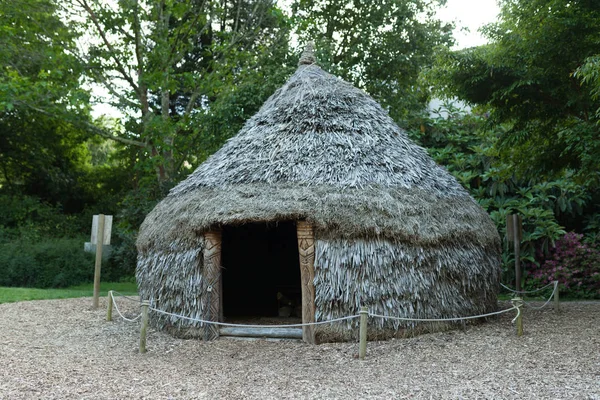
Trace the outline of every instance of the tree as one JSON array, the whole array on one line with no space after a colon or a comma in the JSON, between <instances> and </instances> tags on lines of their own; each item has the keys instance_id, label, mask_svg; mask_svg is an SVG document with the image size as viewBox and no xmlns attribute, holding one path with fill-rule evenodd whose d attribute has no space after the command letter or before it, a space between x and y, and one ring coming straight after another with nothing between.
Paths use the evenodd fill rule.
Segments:
<instances>
[{"instance_id":1,"label":"tree","mask_svg":"<svg viewBox=\"0 0 600 400\"><path fill-rule=\"evenodd\" d=\"M40 112L53 117L86 110L87 93L81 89L78 80L82 72L82 66L73 54L76 37L61 20L56 4L53 0L16 0L0 2L0 58L2 62L2 68L0 72L0 113L10 113L16 109Z\"/></svg>"},{"instance_id":2,"label":"tree","mask_svg":"<svg viewBox=\"0 0 600 400\"><path fill-rule=\"evenodd\" d=\"M262 92L261 87L271 87L270 82L281 77L280 73L268 74L269 70L283 65L287 47L287 25L284 17L271 0L248 1L184 0L123 0L113 3L96 0L73 0L74 7L70 9L74 20L83 15L85 19L79 26L80 32L92 36L89 45L80 49L80 57L87 66L88 77L93 83L102 87L111 94L111 103L125 112L124 129L107 132L101 129L97 133L128 146L137 166L145 171L152 170L159 185L163 191L171 187L178 179L184 165L193 165L215 149L205 147L212 142L220 144L231 133L227 128L216 131L207 123L219 110L219 103L227 102L239 95L240 84L254 82L253 94ZM265 97L243 103L242 115L257 107Z\"/></svg>"},{"instance_id":3,"label":"tree","mask_svg":"<svg viewBox=\"0 0 600 400\"><path fill-rule=\"evenodd\" d=\"M522 176L556 178L564 174L565 169L575 171L578 181L592 187L600 183L600 149L598 117L596 112L600 105L591 67L597 54L600 37L600 3L590 0L571 1L557 0L503 0L499 22L488 26L485 31L492 42L488 45L456 52L448 52L442 56L429 77L430 81L442 86L445 93L473 103L490 107L490 125L506 124L509 129L503 136L500 144L505 156Z\"/></svg>"},{"instance_id":4,"label":"tree","mask_svg":"<svg viewBox=\"0 0 600 400\"><path fill-rule=\"evenodd\" d=\"M575 182L572 175L568 174L553 180L521 178L514 175L511 165L502 156L497 144L507 130L501 125L489 126L487 114L476 109L468 113L446 104L441 110L445 116L437 109L431 118L425 118L421 127L407 131L414 140L424 146L435 161L446 167L490 215L502 236L506 234L506 216L517 213L522 217L523 227L521 246L521 259L529 265L543 261L545 255L568 230L589 230L587 238L593 240L598 231L589 219L597 210L592 201L590 190ZM514 253L508 241L504 241L503 261L505 283L514 279Z\"/></svg>"},{"instance_id":5,"label":"tree","mask_svg":"<svg viewBox=\"0 0 600 400\"><path fill-rule=\"evenodd\" d=\"M580 80L582 84L588 86L590 89L591 98L596 101L600 101L600 53L587 58L581 66L579 66L573 75ZM600 108L595 109L595 114L596 124L600 123Z\"/></svg>"},{"instance_id":6,"label":"tree","mask_svg":"<svg viewBox=\"0 0 600 400\"><path fill-rule=\"evenodd\" d=\"M291 5L301 41L315 40L317 46L319 63L329 71L362 88L388 109L395 121L402 125L411 114L422 110L428 99L428 90L416 84L420 70L431 63L436 47L452 44L452 25L443 23L435 18L436 8L445 4L445 0L297 0Z\"/></svg>"},{"instance_id":7,"label":"tree","mask_svg":"<svg viewBox=\"0 0 600 400\"><path fill-rule=\"evenodd\" d=\"M76 37L62 21L55 3L49 0L18 1L0 2L0 58L2 62L0 73L0 172L0 188L3 193L34 196L55 205L60 203L65 211L73 212L82 210L86 195L77 182L88 172L88 153L84 143L87 138L86 132L66 121L88 120L87 93L80 86L82 66L73 54Z\"/></svg>"}]
</instances>

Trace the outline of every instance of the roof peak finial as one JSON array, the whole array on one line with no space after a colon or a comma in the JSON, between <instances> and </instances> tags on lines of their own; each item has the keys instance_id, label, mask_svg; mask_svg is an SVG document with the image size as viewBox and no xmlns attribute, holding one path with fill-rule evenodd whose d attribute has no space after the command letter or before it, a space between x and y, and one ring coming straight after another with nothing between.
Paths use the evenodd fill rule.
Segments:
<instances>
[{"instance_id":1,"label":"roof peak finial","mask_svg":"<svg viewBox=\"0 0 600 400\"><path fill-rule=\"evenodd\" d=\"M299 60L298 66L304 65L307 65L316 64L316 58L314 54L315 45L314 41L310 41L306 43L305 48Z\"/></svg>"}]
</instances>

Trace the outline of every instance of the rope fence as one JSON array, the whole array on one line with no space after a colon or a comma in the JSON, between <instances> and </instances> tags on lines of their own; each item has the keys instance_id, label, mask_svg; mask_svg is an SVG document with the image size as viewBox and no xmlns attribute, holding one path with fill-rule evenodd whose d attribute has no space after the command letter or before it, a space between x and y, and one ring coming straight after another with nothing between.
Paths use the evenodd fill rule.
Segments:
<instances>
[{"instance_id":1,"label":"rope fence","mask_svg":"<svg viewBox=\"0 0 600 400\"><path fill-rule=\"evenodd\" d=\"M119 297L131 302L140 303L140 301L139 299L135 299L131 297L124 295L116 291L112 290L110 292L119 296Z\"/></svg>"},{"instance_id":2,"label":"rope fence","mask_svg":"<svg viewBox=\"0 0 600 400\"><path fill-rule=\"evenodd\" d=\"M482 318L501 314L510 311L517 309L515 306L511 308L502 310L495 312L479 315L463 317L446 318L430 319L399 317L381 315L377 314L373 314L369 313L370 318L371 317L396 320L403 321L428 322L446 322L466 320Z\"/></svg>"},{"instance_id":3,"label":"rope fence","mask_svg":"<svg viewBox=\"0 0 600 400\"><path fill-rule=\"evenodd\" d=\"M108 291L108 299L107 314L106 321L112 321L112 314L113 306L117 313L124 321L129 322L135 322L142 317L141 313L132 319L126 317L121 313L117 304L115 298L114 294L118 294L122 297L130 301L135 301L133 302L139 303L139 301L129 298L115 291Z\"/></svg>"},{"instance_id":4,"label":"rope fence","mask_svg":"<svg viewBox=\"0 0 600 400\"><path fill-rule=\"evenodd\" d=\"M547 306L553 298L556 302L558 298L558 281L554 281L553 283L554 287L552 292L543 305L538 307L539 306L534 306L527 302L524 302L525 305L530 308L536 310L540 310Z\"/></svg>"},{"instance_id":5,"label":"rope fence","mask_svg":"<svg viewBox=\"0 0 600 400\"><path fill-rule=\"evenodd\" d=\"M540 310L544 308L549 304L552 299L554 299L554 308L555 312L560 312L559 292L558 281L554 281L540 288L534 290L528 291L518 291L511 288L501 283L502 287L516 294L527 294L536 293L546 289L550 287L553 287L552 293L550 295L545 301L542 306L534 306L530 303L524 301L525 306L534 310Z\"/></svg>"},{"instance_id":6,"label":"rope fence","mask_svg":"<svg viewBox=\"0 0 600 400\"><path fill-rule=\"evenodd\" d=\"M275 328L295 328L320 325L354 319L360 317L360 315L355 315L333 319L325 321L312 322L308 323L291 324L281 325L261 325L241 324L227 323L188 317L177 314L171 313L151 307L150 310L164 315L167 315L195 322L201 323L201 326L205 324L207 325L211 325L227 327L259 328L264 328L268 327Z\"/></svg>"},{"instance_id":7,"label":"rope fence","mask_svg":"<svg viewBox=\"0 0 600 400\"><path fill-rule=\"evenodd\" d=\"M524 290L518 291L513 289L501 283L500 284L502 287L511 292L519 294L527 294L539 292L549 287L554 286L558 283L558 281L554 281L542 287L534 290L528 291L522 291Z\"/></svg>"},{"instance_id":8,"label":"rope fence","mask_svg":"<svg viewBox=\"0 0 600 400\"><path fill-rule=\"evenodd\" d=\"M359 335L359 358L363 359L366 354L367 331L368 317L388 320L418 322L450 322L470 320L495 316L516 310L516 315L512 322L517 327L517 336L522 336L523 332L522 313L521 308L525 305L535 310L539 310L547 306L551 300L555 299L555 310L558 311L558 282L555 281L539 289L531 291L517 291L503 285L508 290L517 294L538 292L554 285L552 293L545 303L540 307L535 307L528 304L519 297L515 297L511 300L512 307L494 312L477 315L443 318L421 318L401 317L378 314L369 312L367 307L361 307L359 314L322 321L295 324L275 325L261 325L228 323L195 318L168 312L151 306L150 302L133 299L114 291L108 291L107 321L112 321L112 313L113 307L124 321L135 322L141 318L140 341L140 353L146 353L146 336L149 311L189 321L200 323L200 326L211 325L226 327L253 328L301 328L351 320L360 318ZM120 312L115 297L115 293L121 298L141 304L141 313L134 318L127 318Z\"/></svg>"}]
</instances>

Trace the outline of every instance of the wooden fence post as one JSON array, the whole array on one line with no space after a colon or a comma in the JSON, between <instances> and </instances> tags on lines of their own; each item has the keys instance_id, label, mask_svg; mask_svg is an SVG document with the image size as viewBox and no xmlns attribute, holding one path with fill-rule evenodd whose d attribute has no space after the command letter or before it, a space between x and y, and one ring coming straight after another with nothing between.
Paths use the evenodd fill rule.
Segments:
<instances>
[{"instance_id":1,"label":"wooden fence post","mask_svg":"<svg viewBox=\"0 0 600 400\"><path fill-rule=\"evenodd\" d=\"M554 311L557 313L561 312L560 311L559 292L559 285L558 281L555 281L554 296Z\"/></svg>"},{"instance_id":2,"label":"wooden fence post","mask_svg":"<svg viewBox=\"0 0 600 400\"><path fill-rule=\"evenodd\" d=\"M360 314L360 328L359 335L360 333L359 354L359 359L364 359L366 355L367 341L367 335L368 315L368 311L367 307L363 306L360 310L359 314Z\"/></svg>"},{"instance_id":3,"label":"wooden fence post","mask_svg":"<svg viewBox=\"0 0 600 400\"><path fill-rule=\"evenodd\" d=\"M113 300L113 291L111 290L108 291L107 306L107 310L106 321L112 321Z\"/></svg>"},{"instance_id":4,"label":"wooden fence post","mask_svg":"<svg viewBox=\"0 0 600 400\"><path fill-rule=\"evenodd\" d=\"M507 237L509 243L513 242L514 246L515 262L515 283L517 292L521 292L522 288L521 284L521 280L522 274L520 262L520 242L522 238L522 219L520 215L514 214L509 214L506 221Z\"/></svg>"},{"instance_id":5,"label":"wooden fence post","mask_svg":"<svg viewBox=\"0 0 600 400\"><path fill-rule=\"evenodd\" d=\"M523 305L523 301L520 297L516 297L511 300L513 306L517 307L518 311L518 315L516 319L517 336L522 336L523 334L523 327L522 312L521 308Z\"/></svg>"},{"instance_id":6,"label":"wooden fence post","mask_svg":"<svg viewBox=\"0 0 600 400\"><path fill-rule=\"evenodd\" d=\"M98 217L98 227L96 249L95 269L94 276L93 299L93 308L97 309L99 305L100 280L101 274L102 254L104 241L104 237L105 215L101 213Z\"/></svg>"},{"instance_id":7,"label":"wooden fence post","mask_svg":"<svg viewBox=\"0 0 600 400\"><path fill-rule=\"evenodd\" d=\"M149 302L143 300L141 306L142 314L139 349L140 353L146 353L146 338L148 322L148 316Z\"/></svg>"}]
</instances>

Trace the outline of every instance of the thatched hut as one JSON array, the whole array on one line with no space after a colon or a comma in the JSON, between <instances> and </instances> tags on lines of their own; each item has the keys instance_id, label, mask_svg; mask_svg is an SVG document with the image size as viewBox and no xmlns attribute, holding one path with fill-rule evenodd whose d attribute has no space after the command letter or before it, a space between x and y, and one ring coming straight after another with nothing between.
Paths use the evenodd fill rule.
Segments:
<instances>
[{"instance_id":1,"label":"thatched hut","mask_svg":"<svg viewBox=\"0 0 600 400\"><path fill-rule=\"evenodd\" d=\"M377 102L364 92L319 68L309 47L300 58L298 70L227 143L170 192L146 218L139 231L137 277L141 298L149 299L156 308L181 315L208 320L225 320L234 315L278 315L278 296L297 301L304 322L320 321L356 314L362 305L379 314L423 318L455 317L485 313L496 310L500 267L500 238L488 215L447 171L435 163L422 148L412 142ZM311 342L327 339L348 339L357 321L303 329L304 340ZM387 336L417 325L374 318L369 331ZM151 318L159 327L200 328L200 323L155 313ZM218 327L207 330L210 337L219 336Z\"/></svg>"}]
</instances>

